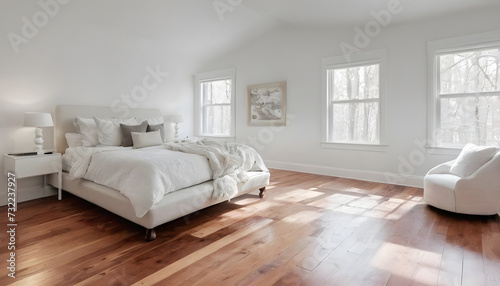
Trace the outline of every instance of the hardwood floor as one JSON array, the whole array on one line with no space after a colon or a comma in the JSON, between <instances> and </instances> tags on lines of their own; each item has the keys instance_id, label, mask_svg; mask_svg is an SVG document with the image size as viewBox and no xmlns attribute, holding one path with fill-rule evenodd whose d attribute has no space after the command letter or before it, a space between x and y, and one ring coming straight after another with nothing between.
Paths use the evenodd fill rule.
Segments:
<instances>
[{"instance_id":1,"label":"hardwood floor","mask_svg":"<svg viewBox=\"0 0 500 286\"><path fill-rule=\"evenodd\" d=\"M62 202L53 197L20 203L16 215L16 279L8 277L5 265L10 252L7 248L9 238L6 231L1 232L0 257L3 263L0 285L307 285L500 285L500 216L468 216L449 213L427 206L422 200L422 189L271 169L271 182L264 199L258 199L258 191L206 209L158 227L156 241L148 242L143 241L144 229L102 209L66 193ZM7 208L1 206L0 215L7 223Z\"/></svg>"}]
</instances>

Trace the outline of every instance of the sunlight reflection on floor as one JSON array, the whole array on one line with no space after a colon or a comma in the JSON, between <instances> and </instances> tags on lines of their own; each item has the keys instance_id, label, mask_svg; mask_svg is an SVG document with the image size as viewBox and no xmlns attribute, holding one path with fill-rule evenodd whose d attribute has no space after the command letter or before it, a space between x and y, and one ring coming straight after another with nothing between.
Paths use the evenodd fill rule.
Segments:
<instances>
[{"instance_id":1,"label":"sunlight reflection on floor","mask_svg":"<svg viewBox=\"0 0 500 286\"><path fill-rule=\"evenodd\" d=\"M284 221L289 223L298 224L302 225L310 223L316 220L323 215L320 213L316 211L302 211L289 216L288 216L282 219Z\"/></svg>"},{"instance_id":2,"label":"sunlight reflection on floor","mask_svg":"<svg viewBox=\"0 0 500 286\"><path fill-rule=\"evenodd\" d=\"M410 200L407 200L395 198L388 198L377 195L366 195L361 192L357 192L349 194L343 191L342 193L336 193L324 198L311 202L308 205L320 208L327 209L348 214L361 214L368 217L389 219L390 220L397 220L404 216L409 210L420 202L421 202L421 197L415 197Z\"/></svg>"},{"instance_id":3,"label":"sunlight reflection on floor","mask_svg":"<svg viewBox=\"0 0 500 286\"><path fill-rule=\"evenodd\" d=\"M370 264L378 269L390 272L394 275L410 280L408 281L414 280L414 282L421 283L424 285L433 285L437 283L437 276L439 271L442 254L419 249L386 242L378 250L372 259ZM418 268L416 271L407 268L412 265ZM408 261L410 257L417 261ZM419 262L416 266L415 262Z\"/></svg>"},{"instance_id":4,"label":"sunlight reflection on floor","mask_svg":"<svg viewBox=\"0 0 500 286\"><path fill-rule=\"evenodd\" d=\"M278 195L273 198L275 200L287 202L292 203L297 203L304 200L309 199L323 195L325 193L314 191L310 191L302 189L294 189L294 190L283 193Z\"/></svg>"}]
</instances>

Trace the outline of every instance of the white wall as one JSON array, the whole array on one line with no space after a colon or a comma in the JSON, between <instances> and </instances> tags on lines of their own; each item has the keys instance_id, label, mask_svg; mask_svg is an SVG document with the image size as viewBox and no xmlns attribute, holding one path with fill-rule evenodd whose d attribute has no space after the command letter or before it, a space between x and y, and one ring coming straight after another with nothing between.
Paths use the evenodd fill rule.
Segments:
<instances>
[{"instance_id":1,"label":"white wall","mask_svg":"<svg viewBox=\"0 0 500 286\"><path fill-rule=\"evenodd\" d=\"M123 94L130 94L134 87L142 85L143 78L149 74L148 67L163 72L161 80L157 81L157 87L153 89L143 99L132 101L139 107L152 107L161 109L164 114L186 114L186 123L181 129L181 136L191 134L192 98L192 84L191 75L192 64L174 56L165 56L171 47L165 46L163 42L155 42L118 27L114 30L111 24L124 15L117 13L114 19L105 14L100 20L99 9L110 12L100 5L80 6L76 3L62 4L58 2L58 8L52 7L54 15L47 17L48 21L44 22L43 13L50 15L35 1L2 1L0 19L1 48L0 63L0 133L2 137L0 144L0 154L6 153L31 151L33 147L34 128L22 127L24 111L54 112L57 104L79 104L109 106ZM41 178L20 180L18 185L20 189L18 197L20 201L30 197L47 194L40 188ZM45 149L53 148L53 129L44 128ZM12 32L26 39L20 44L14 44L9 38ZM1 161L2 176L0 180L1 190L6 190L6 182L3 173L3 157ZM29 29L23 18L28 19L36 30ZM32 18L42 14L38 20L42 25L36 25ZM5 192L0 192L0 202L4 204ZM105 17L109 18L108 23L97 24ZM146 30L154 27L146 23L142 26Z\"/></svg>"},{"instance_id":2,"label":"white wall","mask_svg":"<svg viewBox=\"0 0 500 286\"><path fill-rule=\"evenodd\" d=\"M422 186L422 178L429 169L439 163L454 158L449 156L427 154L416 142L426 142L427 64L426 41L491 31L500 29L499 9L478 11L437 19L428 19L414 23L383 28L364 50L387 49L388 65L387 117L388 149L382 152L324 149L320 146L321 134L321 58L342 55L339 46L343 41L353 45L355 33L354 27L338 29L303 29L291 27L270 33L224 56L207 63L201 71L207 71L227 67L236 67L237 126L236 131L237 141L251 143L252 139L258 143L253 144L261 153L268 165L273 167L371 180L395 182L395 175L399 184ZM246 85L286 80L288 89L287 108L289 123L283 130L246 126ZM392 174L387 181L387 173ZM362 30L365 25L358 25Z\"/></svg>"},{"instance_id":3,"label":"white wall","mask_svg":"<svg viewBox=\"0 0 500 286\"><path fill-rule=\"evenodd\" d=\"M243 8L224 16L234 22L222 21L210 2L193 0L173 1L88 0L84 1L56 0L0 0L0 135L0 154L31 151L33 147L34 129L22 127L24 111L54 112L57 104L78 104L108 106L121 102L121 94L129 94L138 86L142 86L144 77L150 74L148 67L168 75L142 99L132 101L137 107L161 109L163 114L184 114L184 121L180 126L180 136L184 137L193 134L193 86L192 77L202 60L224 52L233 45L232 40L259 33L270 23ZM41 178L20 180L19 200L45 194L40 188ZM6 180L3 174L3 156L0 160L0 206L6 203ZM51 128L45 128L45 149L53 148L53 133Z\"/></svg>"}]
</instances>

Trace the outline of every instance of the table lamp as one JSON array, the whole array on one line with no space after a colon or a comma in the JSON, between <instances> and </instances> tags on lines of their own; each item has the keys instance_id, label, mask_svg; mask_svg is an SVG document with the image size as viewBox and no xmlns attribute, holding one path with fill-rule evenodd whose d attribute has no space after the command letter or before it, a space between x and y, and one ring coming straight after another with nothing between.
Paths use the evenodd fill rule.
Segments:
<instances>
[{"instance_id":1,"label":"table lamp","mask_svg":"<svg viewBox=\"0 0 500 286\"><path fill-rule=\"evenodd\" d=\"M178 139L178 132L179 126L178 128L178 123L182 123L183 121L183 116L181 115L170 115L169 121L173 123L174 123L174 128L175 132L174 137L176 139Z\"/></svg>"},{"instance_id":2,"label":"table lamp","mask_svg":"<svg viewBox=\"0 0 500 286\"><path fill-rule=\"evenodd\" d=\"M24 126L29 127L36 127L35 132L35 139L34 137L35 146L34 150L39 154L44 154L43 147L43 140L42 131L41 127L53 127L53 122L52 117L50 113L28 112L26 112L24 118Z\"/></svg>"}]
</instances>

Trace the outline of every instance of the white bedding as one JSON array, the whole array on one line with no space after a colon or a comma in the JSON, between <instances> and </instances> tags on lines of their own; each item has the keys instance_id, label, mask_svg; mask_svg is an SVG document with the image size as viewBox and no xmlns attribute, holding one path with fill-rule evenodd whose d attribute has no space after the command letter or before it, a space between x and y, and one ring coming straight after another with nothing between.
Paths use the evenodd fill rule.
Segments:
<instances>
[{"instance_id":1,"label":"white bedding","mask_svg":"<svg viewBox=\"0 0 500 286\"><path fill-rule=\"evenodd\" d=\"M242 144L213 141L204 139L202 140L174 142L167 143L168 149L202 155L207 158L213 171L214 191L213 198L219 200L226 199L230 199L235 196L238 192L237 184L241 182L246 182L248 178L245 172L250 170L267 171L267 169L258 153L252 148Z\"/></svg>"},{"instance_id":2,"label":"white bedding","mask_svg":"<svg viewBox=\"0 0 500 286\"><path fill-rule=\"evenodd\" d=\"M63 163L72 177L86 179L118 190L130 199L137 217L142 217L158 202L168 193L214 179L214 192L213 197L217 199L229 199L238 193L237 183L247 181L245 171L254 170L268 171L257 152L248 146L232 144L208 143L202 140L205 144L199 142L193 143L171 144L138 149L133 149L129 147L86 147L68 148L63 157ZM177 149L183 152L172 151Z\"/></svg>"},{"instance_id":3,"label":"white bedding","mask_svg":"<svg viewBox=\"0 0 500 286\"><path fill-rule=\"evenodd\" d=\"M78 178L82 178L116 189L129 198L134 208L137 217L143 217L151 207L162 199L165 194L187 187L211 180L212 172L207 159L203 156L172 151L163 146L156 146L147 148L135 149L120 147L101 147L81 149L79 153L79 159L75 161L70 170L70 176Z\"/></svg>"}]
</instances>

